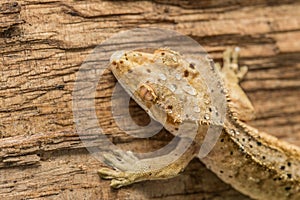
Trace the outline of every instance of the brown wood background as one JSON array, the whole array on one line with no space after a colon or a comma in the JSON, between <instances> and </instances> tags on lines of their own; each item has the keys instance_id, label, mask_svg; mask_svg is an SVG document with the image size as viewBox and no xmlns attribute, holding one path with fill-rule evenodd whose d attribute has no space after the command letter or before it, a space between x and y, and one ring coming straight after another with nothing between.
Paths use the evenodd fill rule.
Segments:
<instances>
[{"instance_id":1,"label":"brown wood background","mask_svg":"<svg viewBox=\"0 0 300 200\"><path fill-rule=\"evenodd\" d=\"M171 29L194 38L209 52L216 61L221 61L222 52L228 47L238 46L242 48L240 63L249 66L249 72L242 85L252 101L257 112L257 118L249 124L294 144L300 147L300 2L287 0L278 1L272 0L209 0L197 1L191 0L121 1L106 1L100 0L76 1L72 0L62 1L41 0L37 1L23 0L13 2L0 0L0 156L0 199L182 199L186 200L199 199L249 199L222 182L196 159L191 163L183 174L170 180L145 182L118 190L111 190L108 181L100 180L96 171L103 165L90 155L80 141L74 130L72 107L72 91L77 70L90 52L100 43L119 31L139 27L155 27ZM132 150L142 149L147 150L163 145L167 137L162 134L151 140L134 140L117 130L110 117L106 115L99 117L101 122L110 132L109 136L119 145ZM116 80L107 72L108 82L99 83L99 114L108 110L109 94ZM138 111L135 117L138 121L143 114L133 102L131 108Z\"/></svg>"}]
</instances>

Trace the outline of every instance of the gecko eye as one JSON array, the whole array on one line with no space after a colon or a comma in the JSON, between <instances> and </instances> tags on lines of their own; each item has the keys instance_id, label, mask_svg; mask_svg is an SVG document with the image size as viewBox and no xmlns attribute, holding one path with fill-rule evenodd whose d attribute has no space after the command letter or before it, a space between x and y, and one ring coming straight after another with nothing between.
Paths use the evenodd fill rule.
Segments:
<instances>
[{"instance_id":1,"label":"gecko eye","mask_svg":"<svg viewBox=\"0 0 300 200\"><path fill-rule=\"evenodd\" d=\"M157 96L154 91L151 87L152 86L150 86L146 84L142 84L139 89L139 94L141 98L147 101L155 101L157 97Z\"/></svg>"}]
</instances>

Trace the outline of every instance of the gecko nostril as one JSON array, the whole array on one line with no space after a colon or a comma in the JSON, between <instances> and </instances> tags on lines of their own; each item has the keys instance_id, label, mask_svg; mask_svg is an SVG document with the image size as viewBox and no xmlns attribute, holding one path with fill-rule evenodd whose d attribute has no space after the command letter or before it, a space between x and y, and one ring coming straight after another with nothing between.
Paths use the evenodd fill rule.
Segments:
<instances>
[{"instance_id":1,"label":"gecko nostril","mask_svg":"<svg viewBox=\"0 0 300 200\"><path fill-rule=\"evenodd\" d=\"M191 69L195 69L195 64L194 63L190 63L189 66Z\"/></svg>"}]
</instances>

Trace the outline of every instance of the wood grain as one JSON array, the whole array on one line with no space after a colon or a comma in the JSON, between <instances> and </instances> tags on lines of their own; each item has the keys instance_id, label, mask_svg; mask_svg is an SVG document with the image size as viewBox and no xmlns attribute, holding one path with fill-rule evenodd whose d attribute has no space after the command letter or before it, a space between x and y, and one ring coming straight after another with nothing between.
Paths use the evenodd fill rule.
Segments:
<instances>
[{"instance_id":1,"label":"wood grain","mask_svg":"<svg viewBox=\"0 0 300 200\"><path fill-rule=\"evenodd\" d=\"M166 0L146 1L109 1L99 0L79 1L21 0L16 2L0 1L0 160L0 198L5 199L187 199L249 199L220 180L197 160L193 161L182 175L170 180L145 182L119 190L111 190L108 181L100 180L95 171L103 165L86 150L75 131L72 107L72 94L78 69L87 57L97 45L120 31L140 27L156 27L174 30L191 37L200 43L212 56L217 62L221 62L222 53L227 47L240 46L241 50L240 64L249 66L249 71L242 85L255 106L257 118L249 124L294 144L300 146L300 23L300 2L285 0L281 1L265 0L246 1L228 0L203 1L181 0L170 1ZM124 149L143 151L160 148L172 137L167 133L163 132L148 140L134 139L118 129L109 112L111 91L116 81L110 72L106 70L105 81L99 82L96 99L99 122L105 128L110 139ZM145 115L135 103L131 101L130 108L134 110L134 119L142 123Z\"/></svg>"}]
</instances>

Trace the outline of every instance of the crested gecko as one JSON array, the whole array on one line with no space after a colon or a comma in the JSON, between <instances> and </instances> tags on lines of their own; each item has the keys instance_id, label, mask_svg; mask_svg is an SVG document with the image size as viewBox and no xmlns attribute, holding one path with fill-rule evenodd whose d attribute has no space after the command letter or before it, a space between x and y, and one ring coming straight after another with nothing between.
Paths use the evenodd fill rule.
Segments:
<instances>
[{"instance_id":1,"label":"crested gecko","mask_svg":"<svg viewBox=\"0 0 300 200\"><path fill-rule=\"evenodd\" d=\"M239 85L240 80L244 77L247 71L247 67L239 67L237 63L238 55L238 50L229 49L224 52L223 59L223 66L216 64L215 69L219 71L226 89L225 94L227 103L226 116L221 129L221 133L214 146L207 156L200 158L203 163L221 179L239 191L255 199L300 199L300 148L279 140L244 123L253 118L253 107L250 101ZM195 63L191 63L183 57L179 53L166 48L161 48L151 51L135 50L122 52L112 56L110 64L110 68L117 79L122 81L122 86L145 111L153 118L164 125L167 130L175 135L179 127L188 120L193 120L183 112L184 105L183 98L192 98L198 111L196 115L198 128L192 144L177 160L157 170L137 172L131 172L118 165L112 156L106 156L107 161L115 169L103 168L99 170L100 177L111 180L111 187L118 188L140 181L149 180L164 179L173 177L180 173L194 157L198 156L199 146L203 143L205 134L210 126L214 125L214 121L210 120L210 114L207 110L208 106L205 102L205 98L210 95L200 75L195 69ZM183 97L178 97L169 88L157 83L164 81L159 74L165 74L167 83L173 85L178 90L183 89L180 93ZM119 155L124 162L128 161L128 165L134 165L134 156ZM191 88L186 92L181 84L184 80ZM176 72L181 77L168 77L170 71ZM150 77L156 80L142 81L146 77ZM187 112L195 112L194 108Z\"/></svg>"}]
</instances>

